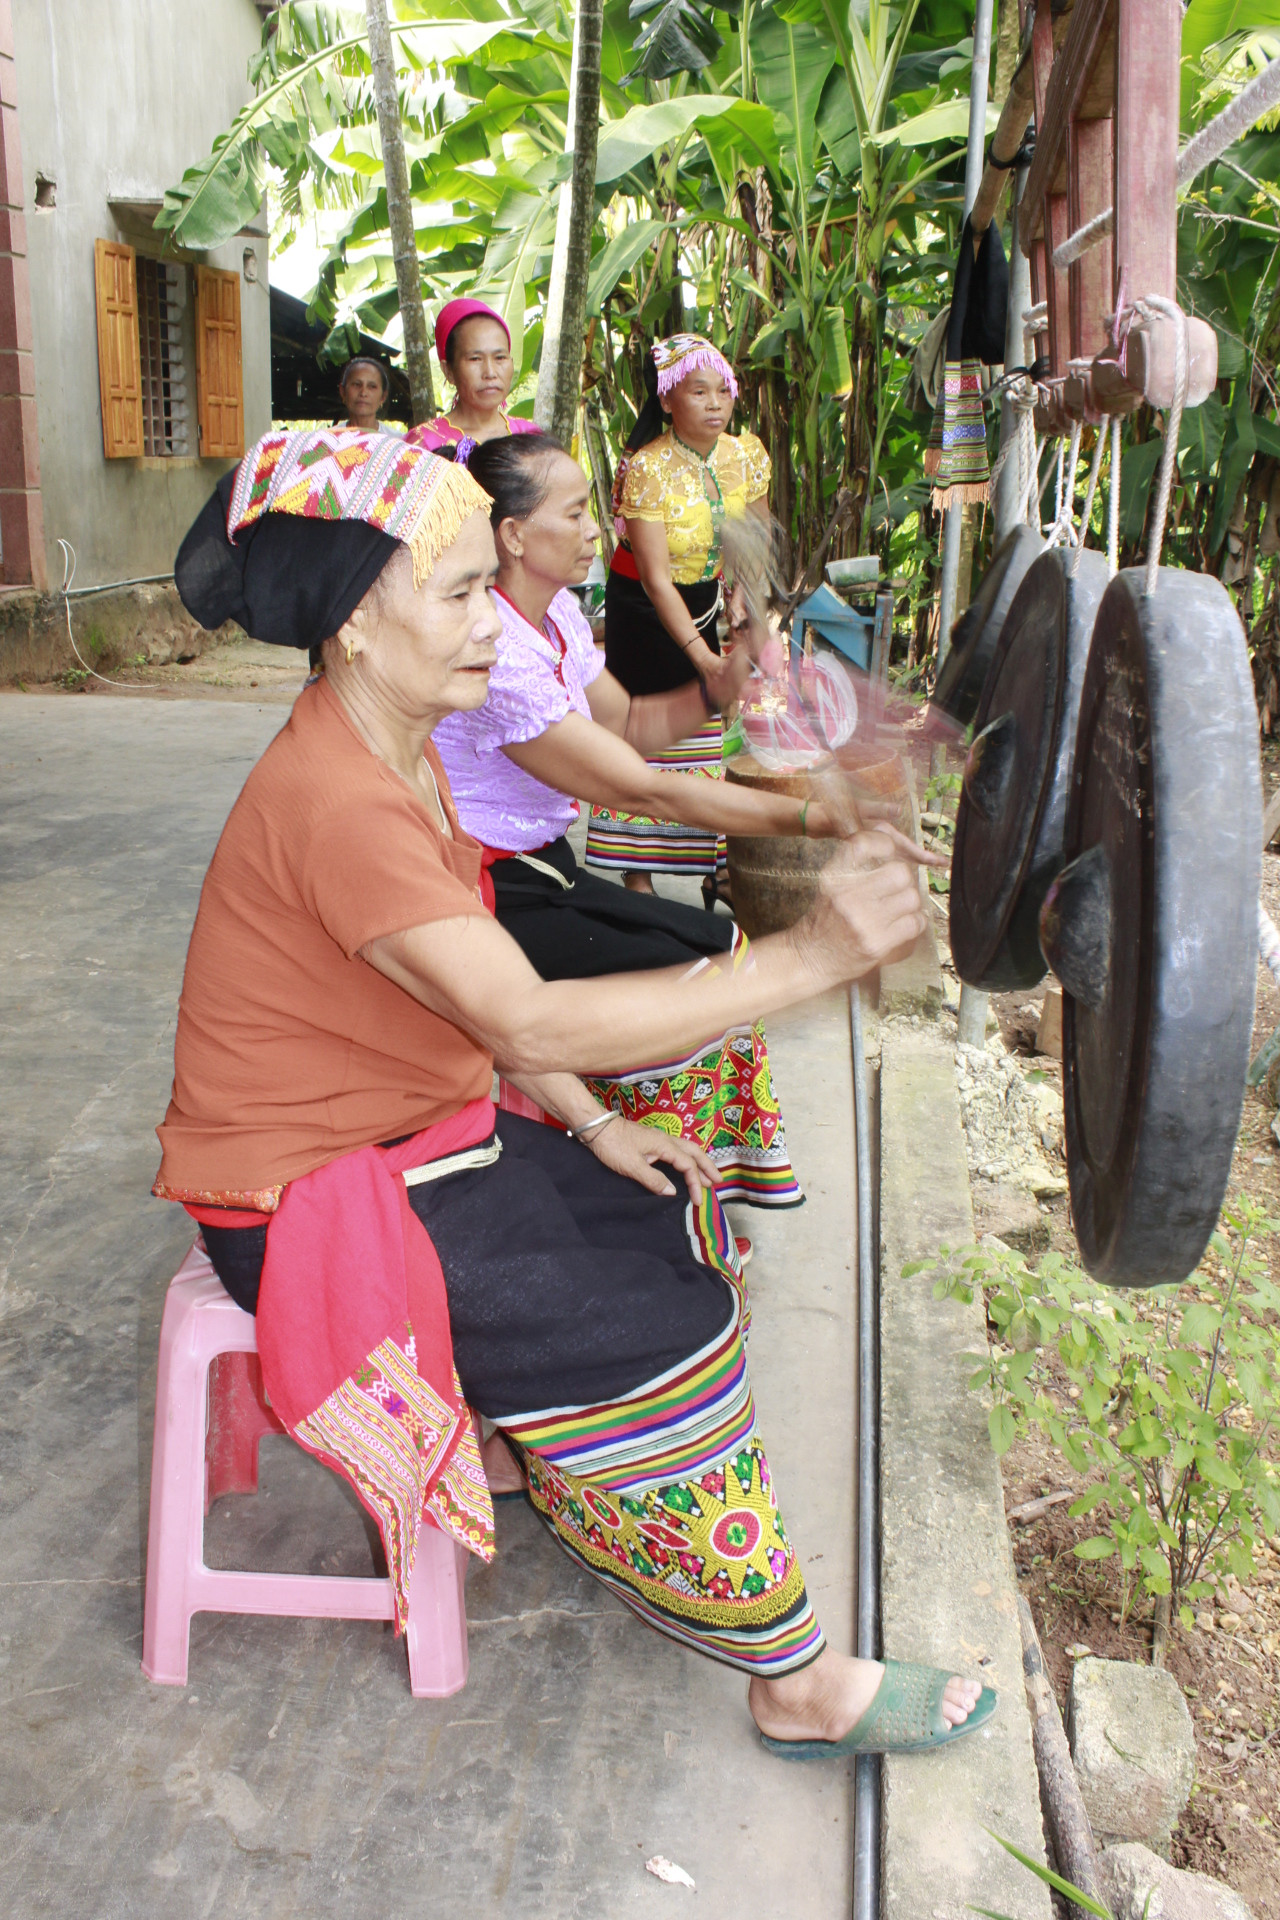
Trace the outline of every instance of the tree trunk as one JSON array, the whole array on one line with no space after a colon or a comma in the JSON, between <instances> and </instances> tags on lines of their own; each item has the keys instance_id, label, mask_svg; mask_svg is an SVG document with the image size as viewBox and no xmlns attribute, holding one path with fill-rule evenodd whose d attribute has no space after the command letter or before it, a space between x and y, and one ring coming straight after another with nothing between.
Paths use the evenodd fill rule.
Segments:
<instances>
[{"instance_id":1,"label":"tree trunk","mask_svg":"<svg viewBox=\"0 0 1280 1920\"><path fill-rule=\"evenodd\" d=\"M407 166L404 150L392 46L385 0L366 0L369 46L382 151L387 203L414 425L432 419L436 412L430 361L430 347L423 304Z\"/></svg>"},{"instance_id":2,"label":"tree trunk","mask_svg":"<svg viewBox=\"0 0 1280 1920\"><path fill-rule=\"evenodd\" d=\"M594 223L594 201L600 103L603 0L581 0L577 10L570 93L569 140L574 163L570 179L562 185L534 416L568 447L575 431L579 404L591 236Z\"/></svg>"},{"instance_id":3,"label":"tree trunk","mask_svg":"<svg viewBox=\"0 0 1280 1920\"><path fill-rule=\"evenodd\" d=\"M1002 108L1007 97L1013 73L1016 67L1021 35L1017 0L999 0L995 55L995 74L992 95L993 104Z\"/></svg>"},{"instance_id":4,"label":"tree trunk","mask_svg":"<svg viewBox=\"0 0 1280 1920\"><path fill-rule=\"evenodd\" d=\"M855 506L846 545L858 555L869 551L872 469L876 430L878 368L881 346L880 278L884 244L881 165L877 152L865 149L854 238L857 291L855 295L850 349L854 383L846 413L847 425L843 483L854 496Z\"/></svg>"}]
</instances>

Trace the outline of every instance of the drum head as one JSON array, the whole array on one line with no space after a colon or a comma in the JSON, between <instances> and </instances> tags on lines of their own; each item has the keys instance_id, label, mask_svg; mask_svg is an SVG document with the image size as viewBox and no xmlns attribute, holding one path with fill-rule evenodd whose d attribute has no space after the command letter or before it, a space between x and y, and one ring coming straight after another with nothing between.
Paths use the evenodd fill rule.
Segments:
<instances>
[{"instance_id":1,"label":"drum head","mask_svg":"<svg viewBox=\"0 0 1280 1920\"><path fill-rule=\"evenodd\" d=\"M963 729L969 727L977 711L983 686L1010 607L1030 565L1045 549L1040 531L1024 524L1014 529L994 552L974 599L953 627L950 647L940 671L930 704L931 711L941 712Z\"/></svg>"},{"instance_id":2,"label":"drum head","mask_svg":"<svg viewBox=\"0 0 1280 1920\"><path fill-rule=\"evenodd\" d=\"M1045 954L1064 980L1064 1085L1068 1169L1076 1233L1088 1271L1116 1286L1154 1285L1182 1280L1195 1268L1217 1222L1240 1118L1255 1004L1261 809L1256 710L1244 633L1229 595L1212 577L1162 568L1154 596L1144 598L1144 572L1135 568L1116 577L1101 603L1082 693L1064 847L1069 864L1044 909Z\"/></svg>"},{"instance_id":3,"label":"drum head","mask_svg":"<svg viewBox=\"0 0 1280 1920\"><path fill-rule=\"evenodd\" d=\"M979 703L958 811L950 893L950 930L953 961L962 980L989 991L1033 987L1046 971L1038 940L1038 915L1046 890L1062 864L1064 827L1076 718L1095 613L1106 585L1106 560L1091 551L1054 549L1041 555L1028 569L1006 617Z\"/></svg>"}]
</instances>

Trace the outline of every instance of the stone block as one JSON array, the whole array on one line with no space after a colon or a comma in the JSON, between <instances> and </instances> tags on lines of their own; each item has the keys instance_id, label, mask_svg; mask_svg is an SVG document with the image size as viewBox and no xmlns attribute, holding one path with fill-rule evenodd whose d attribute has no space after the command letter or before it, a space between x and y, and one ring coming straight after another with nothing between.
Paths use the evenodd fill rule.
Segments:
<instances>
[{"instance_id":1,"label":"stone block","mask_svg":"<svg viewBox=\"0 0 1280 1920\"><path fill-rule=\"evenodd\" d=\"M879 1010L886 1017L906 1015L938 1020L944 1005L944 986L935 937L931 925L906 958L882 969L880 976Z\"/></svg>"},{"instance_id":2,"label":"stone block","mask_svg":"<svg viewBox=\"0 0 1280 1920\"><path fill-rule=\"evenodd\" d=\"M1127 1843L1105 1849L1099 1856L1100 1891L1115 1920L1254 1920L1250 1907L1229 1886L1205 1875L1177 1869L1140 1843Z\"/></svg>"},{"instance_id":3,"label":"stone block","mask_svg":"<svg viewBox=\"0 0 1280 1920\"><path fill-rule=\"evenodd\" d=\"M1011 1185L975 1178L971 1182L975 1231L981 1239L992 1235L1005 1244L1029 1253L1039 1251L1049 1244L1049 1226L1033 1194Z\"/></svg>"},{"instance_id":4,"label":"stone block","mask_svg":"<svg viewBox=\"0 0 1280 1920\"><path fill-rule=\"evenodd\" d=\"M1099 1841L1141 1841L1167 1855L1172 1831L1188 1801L1195 1776L1194 1732L1189 1709L1174 1677L1167 1670L1088 1657L1075 1663L1068 1707L1068 1733L1082 1796Z\"/></svg>"},{"instance_id":5,"label":"stone block","mask_svg":"<svg viewBox=\"0 0 1280 1920\"><path fill-rule=\"evenodd\" d=\"M999 1694L997 1716L971 1739L932 1755L889 1756L883 1764L884 1841L881 1910L885 1920L959 1920L973 1909L1018 1915L1020 1920L1052 1920L1048 1892L990 1838L999 1832L1037 1860L1043 1857L1042 1817L1022 1670L1016 1586L998 1463L990 1450L984 1403L968 1389L969 1355L987 1339L982 1302L935 1301L931 1269L903 1279L902 1265L972 1241L973 1219L952 1052L932 1026L898 1026L887 1020L880 1025L881 1517L883 1643L889 1656L953 1667L986 1681Z\"/></svg>"},{"instance_id":6,"label":"stone block","mask_svg":"<svg viewBox=\"0 0 1280 1920\"><path fill-rule=\"evenodd\" d=\"M1063 1058L1063 998L1061 989L1051 988L1046 994L1038 1024L1035 1044L1037 1052L1058 1059Z\"/></svg>"}]
</instances>

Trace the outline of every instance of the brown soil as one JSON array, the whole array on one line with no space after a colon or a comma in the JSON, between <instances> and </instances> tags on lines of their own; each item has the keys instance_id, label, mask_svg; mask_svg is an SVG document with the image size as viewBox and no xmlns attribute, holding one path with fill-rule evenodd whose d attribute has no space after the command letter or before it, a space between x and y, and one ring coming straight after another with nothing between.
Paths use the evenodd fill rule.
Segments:
<instances>
[{"instance_id":1,"label":"brown soil","mask_svg":"<svg viewBox=\"0 0 1280 1920\"><path fill-rule=\"evenodd\" d=\"M1175 1625L1166 1662L1188 1698L1197 1734L1197 1785L1174 1838L1173 1862L1224 1880L1246 1899L1258 1920L1280 1920L1280 1584L1280 1547L1263 1548L1257 1578L1246 1587L1222 1588L1214 1604L1202 1603L1195 1628L1188 1635ZM1088 1564L1073 1558L1072 1546L1097 1530L1094 1517L1073 1520L1061 1505L1026 1527L1010 1526L1018 1580L1030 1603L1058 1701L1065 1712L1072 1662L1084 1649L1100 1657L1148 1662L1151 1642L1151 1603L1140 1599L1125 1621L1119 1577L1108 1562ZM1002 1464L1007 1508L1062 1488L1084 1486L1044 1437L1032 1434L1016 1443Z\"/></svg>"},{"instance_id":2,"label":"brown soil","mask_svg":"<svg viewBox=\"0 0 1280 1920\"><path fill-rule=\"evenodd\" d=\"M200 656L189 662L125 667L100 678L71 672L55 682L4 687L0 691L20 697L25 693L87 695L111 698L144 694L160 698L196 698L210 700L292 704L308 673L305 653L243 638L217 641Z\"/></svg>"}]
</instances>

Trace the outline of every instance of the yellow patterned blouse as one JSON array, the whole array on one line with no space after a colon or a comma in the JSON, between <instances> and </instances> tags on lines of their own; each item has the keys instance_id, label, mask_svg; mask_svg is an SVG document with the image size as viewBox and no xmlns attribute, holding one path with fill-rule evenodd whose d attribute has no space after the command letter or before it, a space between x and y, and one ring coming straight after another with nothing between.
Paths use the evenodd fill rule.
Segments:
<instances>
[{"instance_id":1,"label":"yellow patterned blouse","mask_svg":"<svg viewBox=\"0 0 1280 1920\"><path fill-rule=\"evenodd\" d=\"M767 495L771 469L769 457L760 439L746 430L737 436L722 434L706 460L668 431L627 458L619 474L616 501L618 517L665 525L673 583L685 586L715 576L720 566L719 524L725 516L739 517L753 502Z\"/></svg>"}]
</instances>

